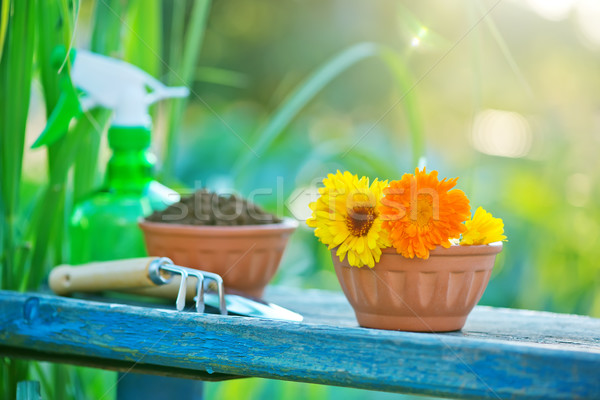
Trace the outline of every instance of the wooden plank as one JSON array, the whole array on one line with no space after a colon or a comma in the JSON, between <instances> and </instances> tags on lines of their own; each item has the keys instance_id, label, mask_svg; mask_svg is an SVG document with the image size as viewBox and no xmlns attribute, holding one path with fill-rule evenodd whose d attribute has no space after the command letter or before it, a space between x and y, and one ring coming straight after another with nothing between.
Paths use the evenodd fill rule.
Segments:
<instances>
[{"instance_id":1,"label":"wooden plank","mask_svg":"<svg viewBox=\"0 0 600 400\"><path fill-rule=\"evenodd\" d=\"M583 316L534 311L478 306L471 313L463 330L444 334L441 336L455 336L485 340L498 340L511 342L552 345L556 345L564 349L574 349L600 351L600 320ZM328 324L333 324L337 326L358 327L352 308L343 295L319 290L303 290L292 288L269 287L266 294L270 301L295 310L305 317L305 322Z\"/></svg>"},{"instance_id":2,"label":"wooden plank","mask_svg":"<svg viewBox=\"0 0 600 400\"><path fill-rule=\"evenodd\" d=\"M0 345L9 348L72 356L174 368L180 370L282 379L397 392L468 398L598 398L600 391L600 320L583 317L487 308L477 308L462 333L430 334L384 331L356 327L351 311L341 295L333 293L285 291L269 291L270 298L305 315L307 320L302 323L286 322L190 313L56 297L47 295L0 292Z\"/></svg>"},{"instance_id":3,"label":"wooden plank","mask_svg":"<svg viewBox=\"0 0 600 400\"><path fill-rule=\"evenodd\" d=\"M36 381L22 381L17 383L17 400L41 400L40 387L40 383Z\"/></svg>"},{"instance_id":4,"label":"wooden plank","mask_svg":"<svg viewBox=\"0 0 600 400\"><path fill-rule=\"evenodd\" d=\"M131 400L135 399L148 400L163 400L167 399L186 400L204 400L204 382L197 380L142 374L132 372L120 374L117 381L117 393L116 400Z\"/></svg>"},{"instance_id":5,"label":"wooden plank","mask_svg":"<svg viewBox=\"0 0 600 400\"><path fill-rule=\"evenodd\" d=\"M48 362L86 367L97 368L126 373L134 372L134 373L177 378L181 378L215 382L234 379L245 378L244 376L216 373L209 374L205 371L200 370L179 368L163 365L147 364L142 362L134 363L127 361L85 356L77 355L66 353L61 354L57 353L6 346L0 346L0 355L5 357Z\"/></svg>"}]
</instances>

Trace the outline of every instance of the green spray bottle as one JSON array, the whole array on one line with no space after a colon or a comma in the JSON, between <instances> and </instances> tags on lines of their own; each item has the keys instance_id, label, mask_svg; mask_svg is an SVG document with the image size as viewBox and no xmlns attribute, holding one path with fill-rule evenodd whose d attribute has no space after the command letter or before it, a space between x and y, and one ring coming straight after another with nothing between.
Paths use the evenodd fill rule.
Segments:
<instances>
[{"instance_id":1,"label":"green spray bottle","mask_svg":"<svg viewBox=\"0 0 600 400\"><path fill-rule=\"evenodd\" d=\"M86 111L98 106L114 110L113 120L108 131L108 142L113 154L107 166L105 182L103 187L75 205L69 224L70 242L70 264L77 264L86 262L145 256L146 252L141 230L137 227L138 219L179 200L179 195L153 179L154 156L149 152L151 137L151 120L148 110L149 106L159 100L171 97L185 97L190 92L184 87L167 87L140 69L123 61L81 50L69 53L70 71L62 73L61 81L62 95L45 128L33 147L51 144L67 132L70 121ZM57 48L53 55L52 63L56 67L61 65L66 56L65 48Z\"/></svg>"}]
</instances>

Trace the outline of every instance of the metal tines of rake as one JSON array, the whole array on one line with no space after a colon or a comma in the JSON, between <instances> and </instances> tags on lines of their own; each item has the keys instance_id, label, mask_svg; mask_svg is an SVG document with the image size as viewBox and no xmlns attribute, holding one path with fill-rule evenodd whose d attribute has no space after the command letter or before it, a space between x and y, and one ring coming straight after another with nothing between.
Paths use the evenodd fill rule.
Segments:
<instances>
[{"instance_id":1,"label":"metal tines of rake","mask_svg":"<svg viewBox=\"0 0 600 400\"><path fill-rule=\"evenodd\" d=\"M171 259L165 257L154 260L149 267L149 277L156 285L162 285L171 281L174 275L180 275L181 279L176 302L176 309L181 312L185 306L187 287L187 280L191 277L196 279L196 293L195 300L197 312L203 313L205 308L204 299L205 281L213 282L216 286L219 300L219 310L222 315L227 315L227 311L224 293L223 279L217 274L175 265Z\"/></svg>"}]
</instances>

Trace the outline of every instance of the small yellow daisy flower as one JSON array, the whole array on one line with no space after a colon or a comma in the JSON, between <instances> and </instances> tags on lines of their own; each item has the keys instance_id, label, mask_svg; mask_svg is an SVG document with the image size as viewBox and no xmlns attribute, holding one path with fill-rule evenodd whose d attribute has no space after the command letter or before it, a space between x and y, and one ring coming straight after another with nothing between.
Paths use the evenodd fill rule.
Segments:
<instances>
[{"instance_id":1,"label":"small yellow daisy flower","mask_svg":"<svg viewBox=\"0 0 600 400\"><path fill-rule=\"evenodd\" d=\"M482 207L478 207L472 219L468 219L465 223L466 230L463 234L459 244L464 245L485 245L491 243L505 240L507 236L504 236L504 225L502 219L493 217L491 213L485 211Z\"/></svg>"},{"instance_id":2,"label":"small yellow daisy flower","mask_svg":"<svg viewBox=\"0 0 600 400\"><path fill-rule=\"evenodd\" d=\"M383 230L378 210L383 190L387 185L387 181L379 181L375 179L370 185L367 177L359 178L347 171L342 174L338 169L336 174L329 174L327 178L323 180L325 186L319 189L320 197L316 202L311 203L312 217L307 220L307 225L315 228L315 234L321 242L327 245L329 249L337 248L336 254L342 262L347 255L349 265L358 267L367 266L371 268L380 260L381 249L389 246L387 232Z\"/></svg>"}]
</instances>

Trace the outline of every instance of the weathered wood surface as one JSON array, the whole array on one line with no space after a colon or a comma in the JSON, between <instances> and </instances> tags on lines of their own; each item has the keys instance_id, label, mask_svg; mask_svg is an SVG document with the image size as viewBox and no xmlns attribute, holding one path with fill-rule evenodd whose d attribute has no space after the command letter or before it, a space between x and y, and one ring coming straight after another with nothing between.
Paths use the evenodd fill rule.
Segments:
<instances>
[{"instance_id":1,"label":"weathered wood surface","mask_svg":"<svg viewBox=\"0 0 600 400\"><path fill-rule=\"evenodd\" d=\"M329 292L271 289L266 293L269 300L303 314L306 321L299 323L193 313L74 299L31 293L0 292L0 355L68 361L72 358L75 363L140 372L164 372L174 376L227 378L233 375L263 377L398 392L462 398L540 398L589 399L600 398L600 320L585 317L483 307L475 308L463 331L446 334L430 334L386 331L359 328L343 295Z\"/></svg>"},{"instance_id":2,"label":"weathered wood surface","mask_svg":"<svg viewBox=\"0 0 600 400\"><path fill-rule=\"evenodd\" d=\"M17 383L17 400L41 400L40 389L40 383L36 381L22 381Z\"/></svg>"}]
</instances>

